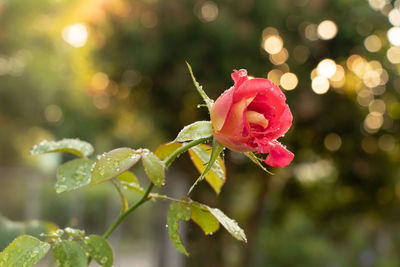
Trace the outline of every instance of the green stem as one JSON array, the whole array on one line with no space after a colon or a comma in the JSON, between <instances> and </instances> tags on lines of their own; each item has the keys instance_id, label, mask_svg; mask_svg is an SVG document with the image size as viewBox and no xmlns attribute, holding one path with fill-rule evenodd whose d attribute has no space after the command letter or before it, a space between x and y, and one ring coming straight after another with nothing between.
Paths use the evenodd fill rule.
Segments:
<instances>
[{"instance_id":1,"label":"green stem","mask_svg":"<svg viewBox=\"0 0 400 267\"><path fill-rule=\"evenodd\" d=\"M106 239L110 236L113 231L117 228L124 218L141 205L150 199L148 197L155 184L151 183L142 197L136 204L132 206L128 209L120 214L110 227L107 230L104 234L103 237Z\"/></svg>"},{"instance_id":2,"label":"green stem","mask_svg":"<svg viewBox=\"0 0 400 267\"><path fill-rule=\"evenodd\" d=\"M137 208L150 199L151 199L150 193L154 186L154 185L155 184L151 183L142 197L137 203L121 213L108 229L106 231L103 236L106 239L111 235L113 231L117 228L124 218ZM168 157L164 160L164 163L167 168L173 161L178 156L192 147L212 139L212 137L206 137L196 140L192 141L184 145L175 151Z\"/></svg>"},{"instance_id":3,"label":"green stem","mask_svg":"<svg viewBox=\"0 0 400 267\"><path fill-rule=\"evenodd\" d=\"M173 198L165 195L161 195L157 193L151 193L150 196L152 198L165 200L177 202L183 203L187 203L187 201L182 200Z\"/></svg>"},{"instance_id":4,"label":"green stem","mask_svg":"<svg viewBox=\"0 0 400 267\"><path fill-rule=\"evenodd\" d=\"M171 155L164 160L164 163L167 168L171 163L172 163L175 158L192 147L210 140L213 138L211 137L206 137L195 140L194 140L182 146L178 149L174 151Z\"/></svg>"}]
</instances>

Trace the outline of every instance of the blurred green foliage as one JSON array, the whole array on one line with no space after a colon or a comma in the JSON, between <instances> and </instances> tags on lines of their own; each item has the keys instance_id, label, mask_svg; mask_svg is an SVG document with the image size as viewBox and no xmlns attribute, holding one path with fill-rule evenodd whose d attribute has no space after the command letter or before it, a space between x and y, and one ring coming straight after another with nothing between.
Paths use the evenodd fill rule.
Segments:
<instances>
[{"instance_id":1,"label":"blurred green foliage","mask_svg":"<svg viewBox=\"0 0 400 267\"><path fill-rule=\"evenodd\" d=\"M226 152L228 179L218 199L205 182L195 193L195 198L225 211L242 225L249 239L248 245L236 243L222 231L209 238L203 236L200 229L189 227L187 249L192 252L186 266L398 266L400 259L397 252L400 245L400 154L399 135L400 101L399 56L388 38L388 30L399 22L388 20L389 12L400 5L399 1L329 0L237 0L206 1L172 0L118 0L52 1L0 0L0 155L2 212L9 217L22 219L24 201L29 201L17 185L27 182L16 174L29 178L33 172L36 179L55 176L54 168L62 159L58 157L32 158L27 151L42 139L78 138L92 142L98 153L120 146L155 148L159 144L173 139L182 127L194 121L207 119L207 110L196 106L202 102L194 89L186 68L185 60L189 61L198 80L210 97L215 98L234 83L229 79L232 69L246 68L251 76L273 77L270 71L274 69L279 73L292 72L299 78L296 89L285 92L294 117L293 127L283 139L295 156L294 162L287 168L273 170L274 176L268 177L241 155ZM327 94L317 94L312 89L313 71L324 58L332 59L345 70L343 84L336 86L333 80ZM97 191L88 190L81 199L87 208L82 218L90 229L97 232L105 228L104 208L107 204L103 198L109 194L101 189ZM54 179L40 188L41 219L52 220L63 226L71 222L62 210L69 209L61 200L71 197L51 194L48 186ZM281 65L266 51L264 42L270 34L279 35L289 56ZM337 26L337 36L323 41L317 28L323 20L332 20ZM197 176L196 170L182 157L179 169L191 178L190 185ZM150 225L124 229L138 235ZM11 172L14 168L23 165L30 166L26 172ZM370 44L365 40L374 34L380 41ZM374 79L375 71L380 75L376 85Z\"/></svg>"}]
</instances>

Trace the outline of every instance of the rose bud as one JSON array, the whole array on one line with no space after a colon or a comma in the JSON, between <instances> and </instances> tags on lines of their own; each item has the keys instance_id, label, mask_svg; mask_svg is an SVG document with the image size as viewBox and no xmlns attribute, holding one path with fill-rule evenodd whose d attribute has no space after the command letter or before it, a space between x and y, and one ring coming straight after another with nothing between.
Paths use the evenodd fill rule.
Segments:
<instances>
[{"instance_id":1,"label":"rose bud","mask_svg":"<svg viewBox=\"0 0 400 267\"><path fill-rule=\"evenodd\" d=\"M224 92L216 101L213 105L211 111L211 119L214 131L213 135L221 144L234 151L243 152L269 153L264 162L272 167L283 167L287 165L292 161L294 154L289 151L280 143L276 140L287 132L291 125L293 118L285 97L281 90L269 80L261 78L249 79L246 70L243 69L238 71L235 69L231 76L235 83L234 86Z\"/></svg>"}]
</instances>

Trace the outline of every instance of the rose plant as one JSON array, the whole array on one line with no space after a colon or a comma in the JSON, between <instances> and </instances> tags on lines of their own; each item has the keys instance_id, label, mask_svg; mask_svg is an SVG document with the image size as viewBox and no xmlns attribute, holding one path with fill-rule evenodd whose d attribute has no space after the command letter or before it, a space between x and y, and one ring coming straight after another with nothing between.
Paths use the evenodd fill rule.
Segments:
<instances>
[{"instance_id":1,"label":"rose plant","mask_svg":"<svg viewBox=\"0 0 400 267\"><path fill-rule=\"evenodd\" d=\"M168 232L174 246L182 253L189 255L182 243L177 231L181 220L187 221L191 220L198 224L206 235L214 233L221 225L236 239L247 242L245 234L235 221L226 216L221 210L193 200L189 197L190 193L199 182L205 179L218 195L225 181L225 166L221 153L225 147L234 151L242 152L258 165L268 172L261 162L274 167L284 167L292 161L294 155L276 140L285 134L292 124L292 115L281 90L267 79L258 78L250 79L245 70L234 71L231 76L236 84L221 95L215 102L208 97L194 77L191 68L188 63L189 70L197 91L202 97L210 113L211 121L198 121L183 128L174 141L161 145L153 152L147 149L135 149L126 147L118 148L102 154L93 159L88 158L94 153L93 145L78 139L65 139L58 141L43 141L32 148L31 155L39 155L44 153L63 152L71 153L79 157L65 163L58 168L55 189L57 193L75 190L88 185L95 185L109 181L116 189L120 196L122 205L121 213L109 227L103 235L86 235L84 230L70 228L58 229L49 229L38 238L30 235L23 235L18 237L0 253L0 267L34 266L52 248L55 263L59 266L72 266L76 267L87 266L93 259L102 266L113 266L114 259L112 248L106 240L125 218L140 206L151 199L170 201L167 217ZM178 199L152 192L154 186L160 187L165 184L166 171L171 163L184 152L189 152L190 158L201 174L189 190L187 196ZM150 182L147 189L143 189L134 173L129 169L140 161ZM140 201L132 204L127 201L124 190L134 190L141 195ZM261 160L254 153L268 156Z\"/></svg>"}]
</instances>

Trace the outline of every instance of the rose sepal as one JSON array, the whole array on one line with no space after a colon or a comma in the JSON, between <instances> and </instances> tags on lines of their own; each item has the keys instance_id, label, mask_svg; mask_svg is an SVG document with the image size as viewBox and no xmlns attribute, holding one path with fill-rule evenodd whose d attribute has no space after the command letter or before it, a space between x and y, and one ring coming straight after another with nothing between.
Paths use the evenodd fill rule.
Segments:
<instances>
[{"instance_id":1,"label":"rose sepal","mask_svg":"<svg viewBox=\"0 0 400 267\"><path fill-rule=\"evenodd\" d=\"M202 88L202 87L196 80L193 74L192 69L189 63L186 61L187 66L194 84L198 92L203 99L210 113L211 111L211 109L214 103L214 101L210 98L207 95Z\"/></svg>"},{"instance_id":2,"label":"rose sepal","mask_svg":"<svg viewBox=\"0 0 400 267\"><path fill-rule=\"evenodd\" d=\"M212 150L209 162L208 162L207 166L204 170L199 177L191 187L188 192L188 196L194 188L199 182L203 180L205 175L210 171L213 165L218 158L218 157L225 148L225 147L218 142L214 137L213 139L212 146Z\"/></svg>"},{"instance_id":3,"label":"rose sepal","mask_svg":"<svg viewBox=\"0 0 400 267\"><path fill-rule=\"evenodd\" d=\"M263 160L258 158L253 152L245 152L244 154L254 163L257 165L264 171L271 175L273 175L275 174L269 171L264 167L260 161L264 161Z\"/></svg>"}]
</instances>

